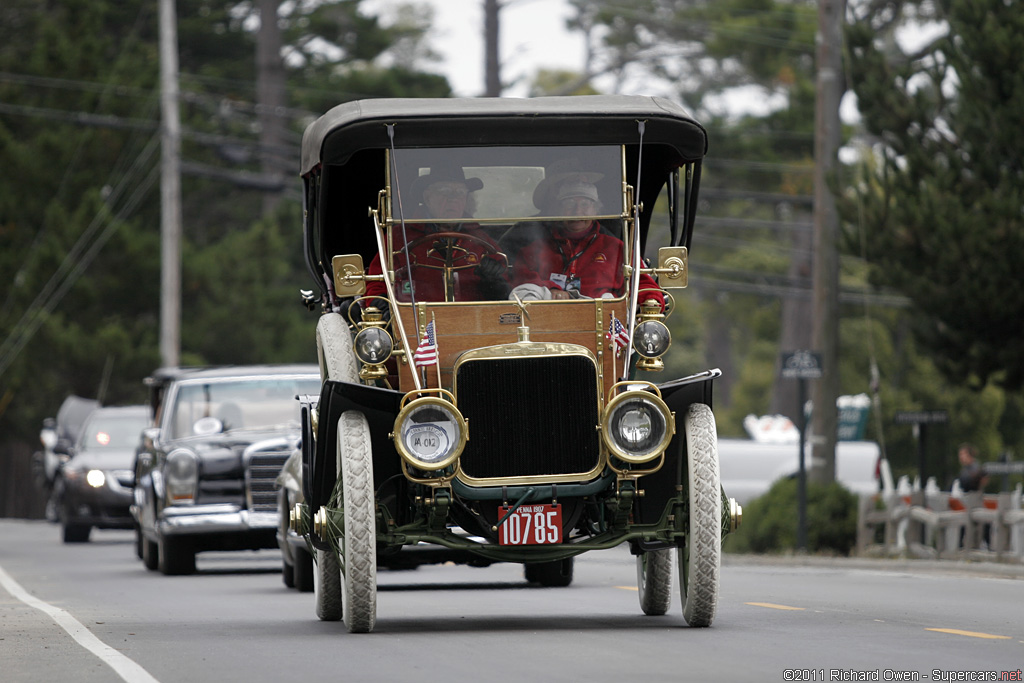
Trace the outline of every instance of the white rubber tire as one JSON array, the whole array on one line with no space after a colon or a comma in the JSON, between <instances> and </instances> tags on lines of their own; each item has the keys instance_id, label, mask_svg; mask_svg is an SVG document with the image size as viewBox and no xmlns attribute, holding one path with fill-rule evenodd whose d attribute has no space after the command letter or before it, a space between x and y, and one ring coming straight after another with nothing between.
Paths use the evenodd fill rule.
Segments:
<instances>
[{"instance_id":1,"label":"white rubber tire","mask_svg":"<svg viewBox=\"0 0 1024 683\"><path fill-rule=\"evenodd\" d=\"M342 617L341 575L337 558L333 550L326 551L316 548L316 564L314 574L315 607L318 618L323 621L339 621Z\"/></svg>"},{"instance_id":2,"label":"white rubber tire","mask_svg":"<svg viewBox=\"0 0 1024 683\"><path fill-rule=\"evenodd\" d=\"M339 540L343 581L344 620L348 631L355 633L367 633L374 629L376 615L377 579L375 499L373 481L373 466L369 427L364 415L357 411L347 411L340 417L338 425L338 468L342 481L344 520L342 534Z\"/></svg>"},{"instance_id":3,"label":"white rubber tire","mask_svg":"<svg viewBox=\"0 0 1024 683\"><path fill-rule=\"evenodd\" d=\"M660 616L666 614L671 605L672 595L672 549L649 551L636 556L638 590L641 609L647 616Z\"/></svg>"},{"instance_id":4,"label":"white rubber tire","mask_svg":"<svg viewBox=\"0 0 1024 683\"><path fill-rule=\"evenodd\" d=\"M686 547L678 549L680 589L684 618L691 627L706 627L711 625L716 612L719 584L721 558L722 502L715 418L709 406L702 404L692 404L686 413L685 423L689 502L689 515Z\"/></svg>"},{"instance_id":5,"label":"white rubber tire","mask_svg":"<svg viewBox=\"0 0 1024 683\"><path fill-rule=\"evenodd\" d=\"M321 379L354 382L358 382L358 373L351 332L343 316L337 313L326 313L319 318L316 330L316 340ZM336 621L342 619L343 612L340 565L335 551L315 550L314 588L317 616L324 621Z\"/></svg>"},{"instance_id":6,"label":"white rubber tire","mask_svg":"<svg viewBox=\"0 0 1024 683\"><path fill-rule=\"evenodd\" d=\"M342 315L337 313L327 313L320 317L316 330L317 349L322 381L328 379L349 382L359 382L358 365L354 350L352 334L346 321Z\"/></svg>"}]
</instances>

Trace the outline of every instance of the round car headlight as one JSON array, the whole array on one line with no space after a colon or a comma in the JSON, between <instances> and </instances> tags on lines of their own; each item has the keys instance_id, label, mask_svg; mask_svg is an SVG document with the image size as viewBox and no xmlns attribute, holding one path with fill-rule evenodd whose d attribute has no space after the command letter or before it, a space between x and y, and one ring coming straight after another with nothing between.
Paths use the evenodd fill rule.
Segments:
<instances>
[{"instance_id":1,"label":"round car headlight","mask_svg":"<svg viewBox=\"0 0 1024 683\"><path fill-rule=\"evenodd\" d=\"M168 454L163 472L167 497L171 503L193 503L198 482L198 457L188 449L175 449Z\"/></svg>"},{"instance_id":2,"label":"round car headlight","mask_svg":"<svg viewBox=\"0 0 1024 683\"><path fill-rule=\"evenodd\" d=\"M358 332L354 341L355 352L360 361L366 364L375 365L384 363L392 353L394 344L390 334L381 327L366 327Z\"/></svg>"},{"instance_id":3,"label":"round car headlight","mask_svg":"<svg viewBox=\"0 0 1024 683\"><path fill-rule=\"evenodd\" d=\"M103 471L94 469L87 472L86 477L86 481L92 488L99 488L104 486L106 477Z\"/></svg>"},{"instance_id":4,"label":"round car headlight","mask_svg":"<svg viewBox=\"0 0 1024 683\"><path fill-rule=\"evenodd\" d=\"M396 419L394 432L396 447L400 454L408 463L421 470L435 471L446 467L458 458L464 448L467 436L467 427L463 417L456 407L446 400L435 397L422 397L411 402L403 408Z\"/></svg>"},{"instance_id":5,"label":"round car headlight","mask_svg":"<svg viewBox=\"0 0 1024 683\"><path fill-rule=\"evenodd\" d=\"M628 391L618 395L609 402L602 425L602 437L609 450L617 457L626 462L637 464L648 462L660 456L668 446L673 432L671 412L660 397L645 391Z\"/></svg>"},{"instance_id":6,"label":"round car headlight","mask_svg":"<svg viewBox=\"0 0 1024 683\"><path fill-rule=\"evenodd\" d=\"M667 352L671 342L671 336L667 327L663 322L656 320L648 320L638 324L634 332L633 345L634 350L641 356L645 358L659 358Z\"/></svg>"}]
</instances>

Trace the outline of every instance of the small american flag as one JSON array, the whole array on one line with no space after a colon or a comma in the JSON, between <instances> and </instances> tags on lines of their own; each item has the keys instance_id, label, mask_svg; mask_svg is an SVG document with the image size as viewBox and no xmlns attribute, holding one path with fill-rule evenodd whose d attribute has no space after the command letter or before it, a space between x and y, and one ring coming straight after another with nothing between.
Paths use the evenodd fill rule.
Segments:
<instances>
[{"instance_id":1,"label":"small american flag","mask_svg":"<svg viewBox=\"0 0 1024 683\"><path fill-rule=\"evenodd\" d=\"M616 352L627 346L629 342L629 337L628 332L624 327L619 319L612 312L607 338L614 344L614 348Z\"/></svg>"},{"instance_id":2,"label":"small american flag","mask_svg":"<svg viewBox=\"0 0 1024 683\"><path fill-rule=\"evenodd\" d=\"M426 367L437 364L438 358L434 321L432 319L427 325L423 336L414 354L414 362L417 367Z\"/></svg>"}]
</instances>

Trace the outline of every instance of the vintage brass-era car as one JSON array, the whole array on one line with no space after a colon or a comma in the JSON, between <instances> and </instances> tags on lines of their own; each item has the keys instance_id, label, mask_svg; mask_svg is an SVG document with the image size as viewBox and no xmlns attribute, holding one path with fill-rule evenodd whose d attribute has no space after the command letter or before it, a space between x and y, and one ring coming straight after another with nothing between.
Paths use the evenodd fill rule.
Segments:
<instances>
[{"instance_id":1,"label":"vintage brass-era car","mask_svg":"<svg viewBox=\"0 0 1024 683\"><path fill-rule=\"evenodd\" d=\"M305 258L318 289L304 293L307 306L321 308L316 335L323 386L318 400L303 405L303 503L294 507L290 522L315 548L316 612L324 620L343 619L350 632L369 632L375 625L378 563L427 545L493 562L522 562L527 580L551 587L571 583L575 555L626 543L636 557L641 610L664 615L670 607L673 555L678 558L683 617L692 626L709 626L716 610L722 537L737 525L742 511L721 490L711 398L716 369L657 384L644 380L644 372L663 369L675 291L685 286L702 159L706 151L706 131L673 102L651 97L596 96L523 99L379 99L340 104L306 128L302 148ZM643 258L653 234L664 235L655 265Z\"/></svg>"}]
</instances>

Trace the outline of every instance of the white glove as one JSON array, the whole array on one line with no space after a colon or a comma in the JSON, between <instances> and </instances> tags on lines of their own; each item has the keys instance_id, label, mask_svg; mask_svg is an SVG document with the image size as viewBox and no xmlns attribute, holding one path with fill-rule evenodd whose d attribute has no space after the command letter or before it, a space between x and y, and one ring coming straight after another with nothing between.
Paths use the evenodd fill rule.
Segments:
<instances>
[{"instance_id":1,"label":"white glove","mask_svg":"<svg viewBox=\"0 0 1024 683\"><path fill-rule=\"evenodd\" d=\"M540 300L551 300L551 290L545 286L529 283L519 285L512 289L508 299L514 300L517 295L521 301Z\"/></svg>"}]
</instances>

